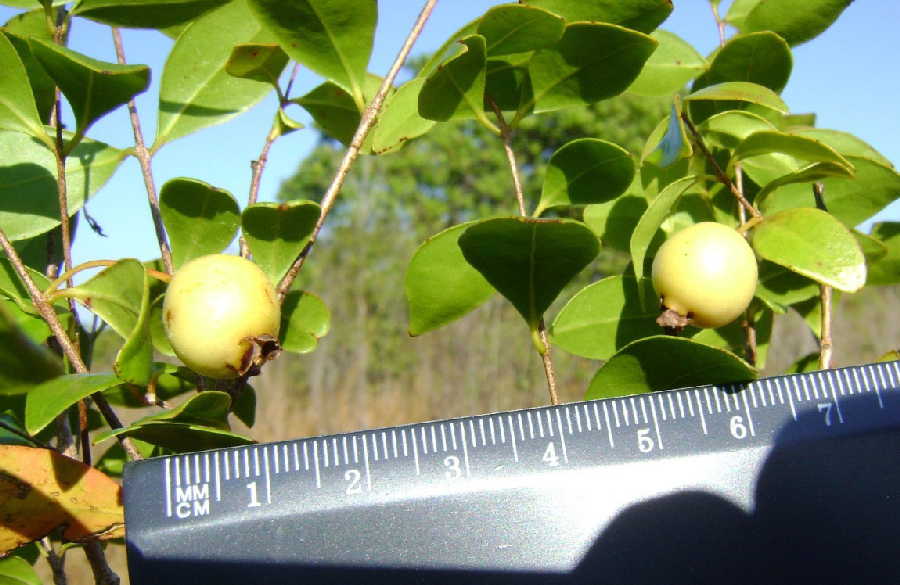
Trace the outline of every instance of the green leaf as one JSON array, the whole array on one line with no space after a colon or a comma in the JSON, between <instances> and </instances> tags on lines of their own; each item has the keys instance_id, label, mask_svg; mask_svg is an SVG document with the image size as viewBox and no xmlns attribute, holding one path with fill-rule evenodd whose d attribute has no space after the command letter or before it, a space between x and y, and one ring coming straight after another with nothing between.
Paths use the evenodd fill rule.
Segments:
<instances>
[{"instance_id":1,"label":"green leaf","mask_svg":"<svg viewBox=\"0 0 900 585\"><path fill-rule=\"evenodd\" d=\"M107 475L114 477L121 477L124 471L128 458L121 444L117 442L111 445L96 463L95 467ZM145 459L153 455L154 447L148 443L136 439L132 439L132 444Z\"/></svg>"},{"instance_id":2,"label":"green leaf","mask_svg":"<svg viewBox=\"0 0 900 585\"><path fill-rule=\"evenodd\" d=\"M783 113L788 113L788 107L779 96L769 88L750 82L725 82L706 87L693 92L684 98L687 101L729 100L749 102Z\"/></svg>"},{"instance_id":3,"label":"green leaf","mask_svg":"<svg viewBox=\"0 0 900 585\"><path fill-rule=\"evenodd\" d=\"M651 37L658 42L657 48L651 55L638 76L628 88L628 92L644 96L665 96L677 93L690 81L707 70L708 65L705 59L688 43L673 33L662 30L652 32Z\"/></svg>"},{"instance_id":4,"label":"green leaf","mask_svg":"<svg viewBox=\"0 0 900 585\"><path fill-rule=\"evenodd\" d=\"M148 416L141 418L130 426L134 427L161 421L204 425L216 428L227 429L227 416L230 410L231 398L228 393L219 391L203 391L196 394L178 406L158 414Z\"/></svg>"},{"instance_id":5,"label":"green leaf","mask_svg":"<svg viewBox=\"0 0 900 585\"><path fill-rule=\"evenodd\" d=\"M844 165L831 162L817 162L787 174L766 184L754 197L754 202L757 207L764 205L767 197L771 192L785 185L802 183L806 184L822 180L829 177L853 177L852 168Z\"/></svg>"},{"instance_id":6,"label":"green leaf","mask_svg":"<svg viewBox=\"0 0 900 585\"><path fill-rule=\"evenodd\" d=\"M776 33L785 39L791 46L803 43L821 34L836 20L852 0L806 0L803 4L787 1L776 2L768 1L760 1L754 4L745 17L739 20L740 24L731 22L744 32L768 30Z\"/></svg>"},{"instance_id":7,"label":"green leaf","mask_svg":"<svg viewBox=\"0 0 900 585\"><path fill-rule=\"evenodd\" d=\"M763 301L768 306L781 313L785 312L786 308L796 303L818 296L820 287L813 281L797 273L782 267L777 264L763 260L759 263L758 281L755 296Z\"/></svg>"},{"instance_id":8,"label":"green leaf","mask_svg":"<svg viewBox=\"0 0 900 585\"><path fill-rule=\"evenodd\" d=\"M886 247L886 254L882 258L868 266L868 272L867 285L887 285L900 283L900 222L880 222L873 225L871 235L879 240Z\"/></svg>"},{"instance_id":9,"label":"green leaf","mask_svg":"<svg viewBox=\"0 0 900 585\"><path fill-rule=\"evenodd\" d=\"M852 177L831 176L821 180L824 190L824 198L828 211L849 228L853 228L874 215L900 197L900 175L893 168L882 165L870 159L846 156L856 171ZM809 185L801 184L788 184L773 190L759 206L764 215L786 209L813 205L812 191Z\"/></svg>"},{"instance_id":10,"label":"green leaf","mask_svg":"<svg viewBox=\"0 0 900 585\"><path fill-rule=\"evenodd\" d=\"M253 444L253 439L227 430L190 423L161 421L143 424L98 434L94 440L95 444L113 437L124 436L132 437L177 453L191 452Z\"/></svg>"},{"instance_id":11,"label":"green leaf","mask_svg":"<svg viewBox=\"0 0 900 585\"><path fill-rule=\"evenodd\" d=\"M29 39L33 54L48 74L57 84L72 108L76 119L76 132L67 148L71 148L71 144L79 142L91 124L108 112L128 102L131 98L147 89L150 81L150 68L144 65L128 65L99 61L56 44L36 38Z\"/></svg>"},{"instance_id":12,"label":"green leaf","mask_svg":"<svg viewBox=\"0 0 900 585\"><path fill-rule=\"evenodd\" d=\"M302 354L313 351L316 347L319 339L327 334L330 327L331 315L326 305L320 297L305 291L290 291L285 297L282 304L281 321L281 331L280 335L282 348L287 351Z\"/></svg>"},{"instance_id":13,"label":"green leaf","mask_svg":"<svg viewBox=\"0 0 900 585\"><path fill-rule=\"evenodd\" d=\"M229 2L231 0L129 0L125 2L118 0L80 0L72 10L72 14L80 16L113 26L137 28L165 28L189 22L206 12Z\"/></svg>"},{"instance_id":14,"label":"green leaf","mask_svg":"<svg viewBox=\"0 0 900 585\"><path fill-rule=\"evenodd\" d=\"M561 38L565 27L563 19L545 10L521 4L506 4L491 8L479 20L477 33L485 38L487 56L500 56L526 52L551 47Z\"/></svg>"},{"instance_id":15,"label":"green leaf","mask_svg":"<svg viewBox=\"0 0 900 585\"><path fill-rule=\"evenodd\" d=\"M275 119L273 123L272 135L276 138L289 134L297 130L304 128L303 124L289 117L283 109L279 108L276 113Z\"/></svg>"},{"instance_id":16,"label":"green leaf","mask_svg":"<svg viewBox=\"0 0 900 585\"><path fill-rule=\"evenodd\" d=\"M866 268L865 259L859 245L848 229L827 212L812 208L797 208L766 215L763 221L754 228L752 238L753 246L759 256L821 283L846 292L855 292L864 286L866 278Z\"/></svg>"},{"instance_id":17,"label":"green leaf","mask_svg":"<svg viewBox=\"0 0 900 585\"><path fill-rule=\"evenodd\" d=\"M262 99L272 88L268 83L233 77L225 71L233 46L242 43L263 43L272 41L271 35L263 29L250 11L245 0L234 0L222 7L202 15L179 36L166 61L160 84L159 113L156 138L152 150L156 151L167 142L207 127L225 122L245 111Z\"/></svg>"},{"instance_id":18,"label":"green leaf","mask_svg":"<svg viewBox=\"0 0 900 585\"><path fill-rule=\"evenodd\" d=\"M229 192L199 180L188 178L175 178L166 182L160 191L160 212L171 242L173 264L177 268L192 259L200 256L222 252L234 239L240 223L240 212L237 202Z\"/></svg>"},{"instance_id":19,"label":"green leaf","mask_svg":"<svg viewBox=\"0 0 900 585\"><path fill-rule=\"evenodd\" d=\"M268 83L277 88L280 75L288 61L288 56L277 43L243 43L235 46L225 66L225 70L228 74L236 77Z\"/></svg>"},{"instance_id":20,"label":"green leaf","mask_svg":"<svg viewBox=\"0 0 900 585\"><path fill-rule=\"evenodd\" d=\"M375 2L352 0L297 0L290 2L279 0L250 0L250 6L259 20L274 34L284 50L295 60L317 73L341 86L352 95L359 110L363 107L363 92L377 18L377 6Z\"/></svg>"},{"instance_id":21,"label":"green leaf","mask_svg":"<svg viewBox=\"0 0 900 585\"><path fill-rule=\"evenodd\" d=\"M436 121L475 117L489 126L484 113L484 99L486 68L486 57L485 38L479 35L472 35L461 40L462 48L460 52L440 67L427 78L420 92L418 102L418 112L424 118Z\"/></svg>"},{"instance_id":22,"label":"green leaf","mask_svg":"<svg viewBox=\"0 0 900 585\"><path fill-rule=\"evenodd\" d=\"M137 259L123 259L102 271L87 281L74 287L63 289L57 293L61 296L76 298L86 307L101 318L124 339L129 338L139 322L142 313L147 285L145 267Z\"/></svg>"},{"instance_id":23,"label":"green leaf","mask_svg":"<svg viewBox=\"0 0 900 585\"><path fill-rule=\"evenodd\" d=\"M619 349L631 341L658 333L660 329L655 320L659 313L658 300L649 282L638 282L633 276L618 275L605 278L589 285L574 295L563 307L554 319L551 329L552 342L572 354L595 359L608 359Z\"/></svg>"},{"instance_id":24,"label":"green leaf","mask_svg":"<svg viewBox=\"0 0 900 585\"><path fill-rule=\"evenodd\" d=\"M634 163L628 151L613 143L594 138L581 138L569 142L560 147L549 160L543 184L540 200L533 216L538 217L547 209L562 205L582 205L607 201L619 196L628 188L634 178Z\"/></svg>"},{"instance_id":25,"label":"green leaf","mask_svg":"<svg viewBox=\"0 0 900 585\"><path fill-rule=\"evenodd\" d=\"M757 132L775 130L775 126L763 117L750 112L739 110L729 110L712 115L697 126L705 138L710 143L731 150L750 135Z\"/></svg>"},{"instance_id":26,"label":"green leaf","mask_svg":"<svg viewBox=\"0 0 900 585\"><path fill-rule=\"evenodd\" d=\"M584 221L595 233L603 246L626 252L630 251L630 238L638 222L648 207L647 199L641 194L628 193L606 203L589 205L584 208Z\"/></svg>"},{"instance_id":27,"label":"green leaf","mask_svg":"<svg viewBox=\"0 0 900 585\"><path fill-rule=\"evenodd\" d=\"M724 20L739 30L743 29L746 18L753 9L761 0L734 0L731 4Z\"/></svg>"},{"instance_id":28,"label":"green leaf","mask_svg":"<svg viewBox=\"0 0 900 585\"><path fill-rule=\"evenodd\" d=\"M852 134L836 130L816 128L799 128L792 131L792 134L803 136L817 140L825 144L844 155L870 159L886 167L893 167L892 163L870 145Z\"/></svg>"},{"instance_id":29,"label":"green leaf","mask_svg":"<svg viewBox=\"0 0 900 585\"><path fill-rule=\"evenodd\" d=\"M310 113L318 126L324 133L345 145L349 145L358 126L361 116L359 108L351 95L334 82L326 81L303 96L292 100Z\"/></svg>"},{"instance_id":30,"label":"green leaf","mask_svg":"<svg viewBox=\"0 0 900 585\"><path fill-rule=\"evenodd\" d=\"M127 337L125 342L116 355L113 365L113 369L120 379L124 382L141 386L146 386L151 379L153 364L153 348L149 320L151 315L149 298L150 294L149 277L144 269L144 281L141 302L134 327Z\"/></svg>"},{"instance_id":31,"label":"green leaf","mask_svg":"<svg viewBox=\"0 0 900 585\"><path fill-rule=\"evenodd\" d=\"M17 556L10 556L0 560L0 584L5 585L41 585L41 579L38 575L33 567L25 560Z\"/></svg>"},{"instance_id":32,"label":"green leaf","mask_svg":"<svg viewBox=\"0 0 900 585\"><path fill-rule=\"evenodd\" d=\"M312 201L290 201L279 204L273 203L257 203L245 209L241 217L243 233L254 259L273 284L277 285L308 242L321 211L320 206Z\"/></svg>"},{"instance_id":33,"label":"green leaf","mask_svg":"<svg viewBox=\"0 0 900 585\"><path fill-rule=\"evenodd\" d=\"M592 380L585 396L586 400L614 397L684 387L749 381L757 377L757 371L743 360L726 350L715 348L684 338L661 335L638 340L624 347L599 369Z\"/></svg>"},{"instance_id":34,"label":"green leaf","mask_svg":"<svg viewBox=\"0 0 900 585\"><path fill-rule=\"evenodd\" d=\"M485 98L493 101L501 111L515 112L531 101L533 96L530 77L527 68L527 63L533 53L526 53L524 61L521 59L523 54L508 57L504 59L490 59L487 63Z\"/></svg>"},{"instance_id":35,"label":"green leaf","mask_svg":"<svg viewBox=\"0 0 900 585\"><path fill-rule=\"evenodd\" d=\"M849 171L853 171L853 165L837 151L823 143L812 138L772 130L755 132L738 145L734 153L735 158L744 159L760 155L778 152L809 162L827 162L845 167Z\"/></svg>"},{"instance_id":36,"label":"green leaf","mask_svg":"<svg viewBox=\"0 0 900 585\"><path fill-rule=\"evenodd\" d=\"M233 412L236 417L250 429L254 426L256 418L256 412L257 398L255 390L249 385L245 385L241 390L237 400L234 404Z\"/></svg>"},{"instance_id":37,"label":"green leaf","mask_svg":"<svg viewBox=\"0 0 900 585\"><path fill-rule=\"evenodd\" d=\"M32 385L41 383L60 375L63 371L61 361L46 348L29 338L16 321L10 310L0 304L0 394L15 394L26 390ZM12 310L18 310L13 305Z\"/></svg>"},{"instance_id":38,"label":"green leaf","mask_svg":"<svg viewBox=\"0 0 900 585\"><path fill-rule=\"evenodd\" d=\"M740 355L746 353L747 331L741 323L742 319L737 319L729 324L715 329L708 328L704 329L688 328L685 333L691 340L709 346L727 350L736 355ZM757 303L750 306L756 338L756 358L755 363L751 365L760 370L764 368L767 360L771 339L771 335L774 318L774 313L763 303Z\"/></svg>"},{"instance_id":39,"label":"green leaf","mask_svg":"<svg viewBox=\"0 0 900 585\"><path fill-rule=\"evenodd\" d=\"M597 238L584 224L573 220L539 220L515 217L486 220L472 225L459 237L459 245L467 261L482 274L491 285L514 305L532 330L536 330L542 316L566 284L595 258L599 250Z\"/></svg>"},{"instance_id":40,"label":"green leaf","mask_svg":"<svg viewBox=\"0 0 900 585\"><path fill-rule=\"evenodd\" d=\"M0 79L0 130L7 130L29 134L41 140L46 144L50 144L41 122L25 66L13 45L4 33L0 32L0 70L4 71Z\"/></svg>"},{"instance_id":41,"label":"green leaf","mask_svg":"<svg viewBox=\"0 0 900 585\"><path fill-rule=\"evenodd\" d=\"M528 64L534 96L530 103L519 110L520 116L532 108L535 113L550 111L565 107L588 104L620 94L635 80L644 65L657 46L657 41L648 35L615 25L595 22L579 22L568 25L562 38L555 47L537 52Z\"/></svg>"},{"instance_id":42,"label":"green leaf","mask_svg":"<svg viewBox=\"0 0 900 585\"><path fill-rule=\"evenodd\" d=\"M657 231L679 199L696 182L697 177L691 175L677 180L667 185L654 200L650 202L649 206L640 219L635 227L630 240L630 249L635 276L639 279L643 278L645 260L651 244Z\"/></svg>"},{"instance_id":43,"label":"green leaf","mask_svg":"<svg viewBox=\"0 0 900 585\"><path fill-rule=\"evenodd\" d=\"M681 116L681 105L677 99L672 104L670 114L658 124L647 140L642 155L642 163L645 165L649 164L663 168L668 167L678 160L691 157L693 153L692 143L688 138L683 120Z\"/></svg>"},{"instance_id":44,"label":"green leaf","mask_svg":"<svg viewBox=\"0 0 900 585\"><path fill-rule=\"evenodd\" d=\"M86 397L121 383L116 375L109 373L99 373L97 374L69 374L55 378L31 389L26 396L25 426L30 434L36 434L49 424L60 414L73 404Z\"/></svg>"},{"instance_id":45,"label":"green leaf","mask_svg":"<svg viewBox=\"0 0 900 585\"><path fill-rule=\"evenodd\" d=\"M409 335L416 336L441 327L468 313L485 302L495 291L481 274L467 262L458 244L461 234L478 222L468 222L451 227L431 237L418 247L409 264L405 277L405 290L409 319Z\"/></svg>"},{"instance_id":46,"label":"green leaf","mask_svg":"<svg viewBox=\"0 0 900 585\"><path fill-rule=\"evenodd\" d=\"M570 22L579 21L600 21L619 25L648 33L652 31L666 19L673 9L672 1L666 0L632 0L625 2L618 0L526 0L526 4L543 8L560 15Z\"/></svg>"},{"instance_id":47,"label":"green leaf","mask_svg":"<svg viewBox=\"0 0 900 585\"><path fill-rule=\"evenodd\" d=\"M372 131L372 149L375 154L379 154L393 150L401 146L407 141L426 133L435 125L434 121L426 119L419 115L418 108L418 96L425 82L424 78L416 77L400 86L397 91L388 97L385 102L375 127Z\"/></svg>"},{"instance_id":48,"label":"green leaf","mask_svg":"<svg viewBox=\"0 0 900 585\"><path fill-rule=\"evenodd\" d=\"M800 358L785 370L784 374L792 374L816 371L820 370L820 356L819 352L812 352Z\"/></svg>"},{"instance_id":49,"label":"green leaf","mask_svg":"<svg viewBox=\"0 0 900 585\"><path fill-rule=\"evenodd\" d=\"M55 102L55 83L47 74L32 53L28 38L36 37L47 40L52 40L52 35L47 25L45 10L39 9L17 14L4 25L3 29L22 61L29 79L39 115L41 121L49 122L50 112Z\"/></svg>"},{"instance_id":50,"label":"green leaf","mask_svg":"<svg viewBox=\"0 0 900 585\"><path fill-rule=\"evenodd\" d=\"M59 225L59 210L57 186L55 176L55 158L51 150L33 138L18 132L0 131L0 202L0 222L8 238L14 241L35 237L48 231ZM101 142L83 140L66 159L66 179L69 214L73 214L81 208L86 198L92 195L102 187L120 165L127 152L109 146Z\"/></svg>"}]
</instances>

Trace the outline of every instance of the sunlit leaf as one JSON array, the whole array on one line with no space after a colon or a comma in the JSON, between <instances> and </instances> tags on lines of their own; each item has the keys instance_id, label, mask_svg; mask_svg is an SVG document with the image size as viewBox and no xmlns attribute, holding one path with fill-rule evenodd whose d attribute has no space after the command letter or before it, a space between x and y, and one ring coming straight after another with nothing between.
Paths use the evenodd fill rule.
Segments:
<instances>
[{"instance_id":1,"label":"sunlit leaf","mask_svg":"<svg viewBox=\"0 0 900 585\"><path fill-rule=\"evenodd\" d=\"M243 43L235 46L225 66L226 72L230 75L242 78L265 82L277 87L280 76L288 61L288 56L277 43Z\"/></svg>"},{"instance_id":2,"label":"sunlit leaf","mask_svg":"<svg viewBox=\"0 0 900 585\"><path fill-rule=\"evenodd\" d=\"M445 63L427 78L419 94L418 111L423 118L438 121L445 121L458 118L475 117L484 120L484 98L486 67L486 57L485 38L479 35L472 35L461 40L462 47L459 53Z\"/></svg>"},{"instance_id":3,"label":"sunlit leaf","mask_svg":"<svg viewBox=\"0 0 900 585\"><path fill-rule=\"evenodd\" d=\"M887 285L900 283L900 222L879 222L873 226L871 235L879 240L886 247L886 253L882 258L868 266L868 272L867 285Z\"/></svg>"},{"instance_id":4,"label":"sunlit leaf","mask_svg":"<svg viewBox=\"0 0 900 585\"><path fill-rule=\"evenodd\" d=\"M73 7L72 14L114 26L138 28L165 28L188 22L208 11L229 2L231 0L129 0L125 2L118 0L81 0Z\"/></svg>"},{"instance_id":5,"label":"sunlit leaf","mask_svg":"<svg viewBox=\"0 0 900 585\"><path fill-rule=\"evenodd\" d=\"M870 159L884 166L889 167L893 166L890 160L885 157L870 145L861 139L851 134L836 130L817 128L797 128L791 132L796 135L805 136L817 140L825 144L844 155Z\"/></svg>"},{"instance_id":6,"label":"sunlit leaf","mask_svg":"<svg viewBox=\"0 0 900 585\"><path fill-rule=\"evenodd\" d=\"M706 87L693 92L684 98L687 101L699 101L718 100L741 101L752 103L783 113L789 112L787 106L779 96L769 88L750 82L725 82Z\"/></svg>"},{"instance_id":7,"label":"sunlit leaf","mask_svg":"<svg viewBox=\"0 0 900 585\"><path fill-rule=\"evenodd\" d=\"M310 113L317 125L326 135L339 141L345 145L349 145L358 126L361 116L359 108L351 95L341 87L333 82L326 81L303 96L292 100Z\"/></svg>"},{"instance_id":8,"label":"sunlit leaf","mask_svg":"<svg viewBox=\"0 0 900 585\"><path fill-rule=\"evenodd\" d=\"M565 25L563 19L545 10L521 4L506 4L491 8L482 16L478 24L477 33L485 38L487 56L499 56L525 52L550 47L561 38Z\"/></svg>"},{"instance_id":9,"label":"sunlit leaf","mask_svg":"<svg viewBox=\"0 0 900 585\"><path fill-rule=\"evenodd\" d=\"M124 339L129 339L141 316L147 287L146 272L144 266L136 259L124 259L105 269L82 284L58 291L60 295L75 298L91 311L96 314Z\"/></svg>"},{"instance_id":10,"label":"sunlit leaf","mask_svg":"<svg viewBox=\"0 0 900 585\"><path fill-rule=\"evenodd\" d=\"M84 398L120 383L116 375L109 373L99 373L95 374L70 374L55 378L30 390L26 399L25 424L29 433L36 434L49 424L70 406Z\"/></svg>"},{"instance_id":11,"label":"sunlit leaf","mask_svg":"<svg viewBox=\"0 0 900 585\"><path fill-rule=\"evenodd\" d=\"M47 40L52 40L52 33L47 25L46 14L42 8L15 15L3 25L3 29L21 59L29 79L40 119L45 122L49 121L51 110L55 101L55 83L47 74L32 53L28 39L35 37Z\"/></svg>"},{"instance_id":12,"label":"sunlit leaf","mask_svg":"<svg viewBox=\"0 0 900 585\"><path fill-rule=\"evenodd\" d=\"M319 205L312 201L289 201L282 203L257 203L244 210L241 219L244 236L256 262L273 284L277 284L282 278L308 242L321 211Z\"/></svg>"},{"instance_id":13,"label":"sunlit leaf","mask_svg":"<svg viewBox=\"0 0 900 585\"><path fill-rule=\"evenodd\" d=\"M4 585L42 585L41 580L34 568L24 559L17 556L10 556L0 560L0 582Z\"/></svg>"},{"instance_id":14,"label":"sunlit leaf","mask_svg":"<svg viewBox=\"0 0 900 585\"><path fill-rule=\"evenodd\" d=\"M175 178L166 182L160 190L160 212L171 243L173 264L177 268L192 259L200 256L222 252L233 240L240 224L240 212L237 202L229 192L196 179L186 178Z\"/></svg>"},{"instance_id":15,"label":"sunlit leaf","mask_svg":"<svg viewBox=\"0 0 900 585\"><path fill-rule=\"evenodd\" d=\"M9 130L17 132L23 132L49 143L41 122L25 66L14 47L5 34L0 31L0 70L4 71L0 79L0 130Z\"/></svg>"},{"instance_id":16,"label":"sunlit leaf","mask_svg":"<svg viewBox=\"0 0 900 585\"><path fill-rule=\"evenodd\" d=\"M375 127L372 131L372 149L377 154L387 152L399 147L407 141L424 134L435 125L434 121L423 118L418 111L418 96L425 82L424 78L416 77L399 87L385 102Z\"/></svg>"},{"instance_id":17,"label":"sunlit leaf","mask_svg":"<svg viewBox=\"0 0 900 585\"><path fill-rule=\"evenodd\" d=\"M316 295L305 291L290 291L286 296L282 304L280 341L284 350L301 354L315 350L319 339L327 334L330 327L331 317L330 312L322 299Z\"/></svg>"},{"instance_id":18,"label":"sunlit leaf","mask_svg":"<svg viewBox=\"0 0 900 585\"><path fill-rule=\"evenodd\" d=\"M739 144L734 152L734 156L739 159L743 159L776 152L785 154L806 162L828 162L846 167L850 171L854 170L852 163L835 150L823 143L812 138L773 130L771 131L759 131L750 135Z\"/></svg>"},{"instance_id":19,"label":"sunlit leaf","mask_svg":"<svg viewBox=\"0 0 900 585\"><path fill-rule=\"evenodd\" d=\"M747 3L749 10L745 9L746 13L735 19L729 10L729 21L743 32L771 30L787 40L793 46L810 40L825 31L840 15L852 0L806 0L802 5L795 2L783 1L779 2L761 1Z\"/></svg>"},{"instance_id":20,"label":"sunlit leaf","mask_svg":"<svg viewBox=\"0 0 900 585\"><path fill-rule=\"evenodd\" d=\"M675 94L690 81L705 71L708 65L705 59L688 43L673 33L662 30L656 30L650 36L659 43L656 49L651 55L638 76L628 88L628 92L644 96L662 96Z\"/></svg>"},{"instance_id":21,"label":"sunlit leaf","mask_svg":"<svg viewBox=\"0 0 900 585\"><path fill-rule=\"evenodd\" d=\"M599 21L611 23L649 33L662 23L672 11L673 7L671 0L632 0L625 2L617 0L525 0L526 4L543 8L560 15L570 22L579 21Z\"/></svg>"}]
</instances>

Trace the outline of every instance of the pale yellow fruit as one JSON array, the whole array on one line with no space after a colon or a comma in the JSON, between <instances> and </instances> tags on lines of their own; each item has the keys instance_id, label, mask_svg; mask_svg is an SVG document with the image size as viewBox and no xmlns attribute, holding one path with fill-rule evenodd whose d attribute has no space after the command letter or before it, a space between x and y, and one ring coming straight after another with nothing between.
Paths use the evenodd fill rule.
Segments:
<instances>
[{"instance_id":1,"label":"pale yellow fruit","mask_svg":"<svg viewBox=\"0 0 900 585\"><path fill-rule=\"evenodd\" d=\"M260 268L252 262L237 256L213 254L191 260L177 270L168 286L163 306L163 318L167 336L177 356L190 368L196 372L215 379L233 379L245 373L250 366L258 338L277 339L280 325L280 306L274 288Z\"/></svg>"},{"instance_id":2,"label":"pale yellow fruit","mask_svg":"<svg viewBox=\"0 0 900 585\"><path fill-rule=\"evenodd\" d=\"M734 229L715 222L701 222L683 229L664 242L653 261L652 268L652 282L663 306L689 319L689 324L699 327L714 328L729 324L745 311L754 295L758 276L756 258L745 238Z\"/></svg>"}]
</instances>

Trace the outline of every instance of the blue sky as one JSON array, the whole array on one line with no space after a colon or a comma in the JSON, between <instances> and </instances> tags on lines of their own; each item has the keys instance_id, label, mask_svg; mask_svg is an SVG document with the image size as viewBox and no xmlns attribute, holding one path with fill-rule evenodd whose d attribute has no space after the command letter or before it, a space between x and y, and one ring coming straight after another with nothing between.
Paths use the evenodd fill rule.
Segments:
<instances>
[{"instance_id":1,"label":"blue sky","mask_svg":"<svg viewBox=\"0 0 900 585\"><path fill-rule=\"evenodd\" d=\"M793 112L817 112L819 127L845 130L867 141L895 164L900 163L900 116L897 112L896 96L900 95L900 77L889 67L897 53L894 44L900 17L900 3L892 0L853 2L832 27L819 37L794 49L794 71L783 96ZM275 100L269 97L247 113L227 123L175 141L164 147L153 160L157 188L173 177L195 177L231 191L240 202L246 201L250 177L250 161L256 159L276 108ZM103 239L81 225L73 252L75 263L91 259L133 257L148 260L159 255L137 162L130 157L106 186L89 201L88 209L109 236ZM145 136L150 143L155 132L158 82L171 41L155 31L123 30L127 61L150 65L154 73L153 86L137 99ZM410 0L379 0L379 22L370 71L384 75L423 3ZM500 2L481 0L441 0L412 53L432 52L459 27ZM709 54L718 44L717 32L707 0L675 0L675 10L662 27L681 36L703 54ZM273 200L281 182L290 176L315 143L317 133L309 128L280 139L272 149L260 190L260 200ZM106 28L80 19L71 34L71 47L100 60L115 61L111 37ZM93 126L89 136L119 147L131 146L133 139L124 107ZM294 95L303 94L321 81L313 75L302 71L295 85ZM900 220L900 204L896 203L878 218ZM302 110L292 106L291 115L307 124L311 122ZM0 23L5 21L17 11L0 6ZM724 1L721 10L724 15L730 2Z\"/></svg>"}]
</instances>

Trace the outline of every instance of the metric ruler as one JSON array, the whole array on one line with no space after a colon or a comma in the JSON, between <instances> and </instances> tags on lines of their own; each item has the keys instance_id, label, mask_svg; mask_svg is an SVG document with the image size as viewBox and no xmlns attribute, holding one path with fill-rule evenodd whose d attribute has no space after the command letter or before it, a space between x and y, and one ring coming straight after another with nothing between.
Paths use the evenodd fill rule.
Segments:
<instances>
[{"instance_id":1,"label":"metric ruler","mask_svg":"<svg viewBox=\"0 0 900 585\"><path fill-rule=\"evenodd\" d=\"M129 571L132 584L227 584L504 583L900 583L900 361L762 379L746 383L691 388L157 458L129 464L123 477Z\"/></svg>"}]
</instances>

